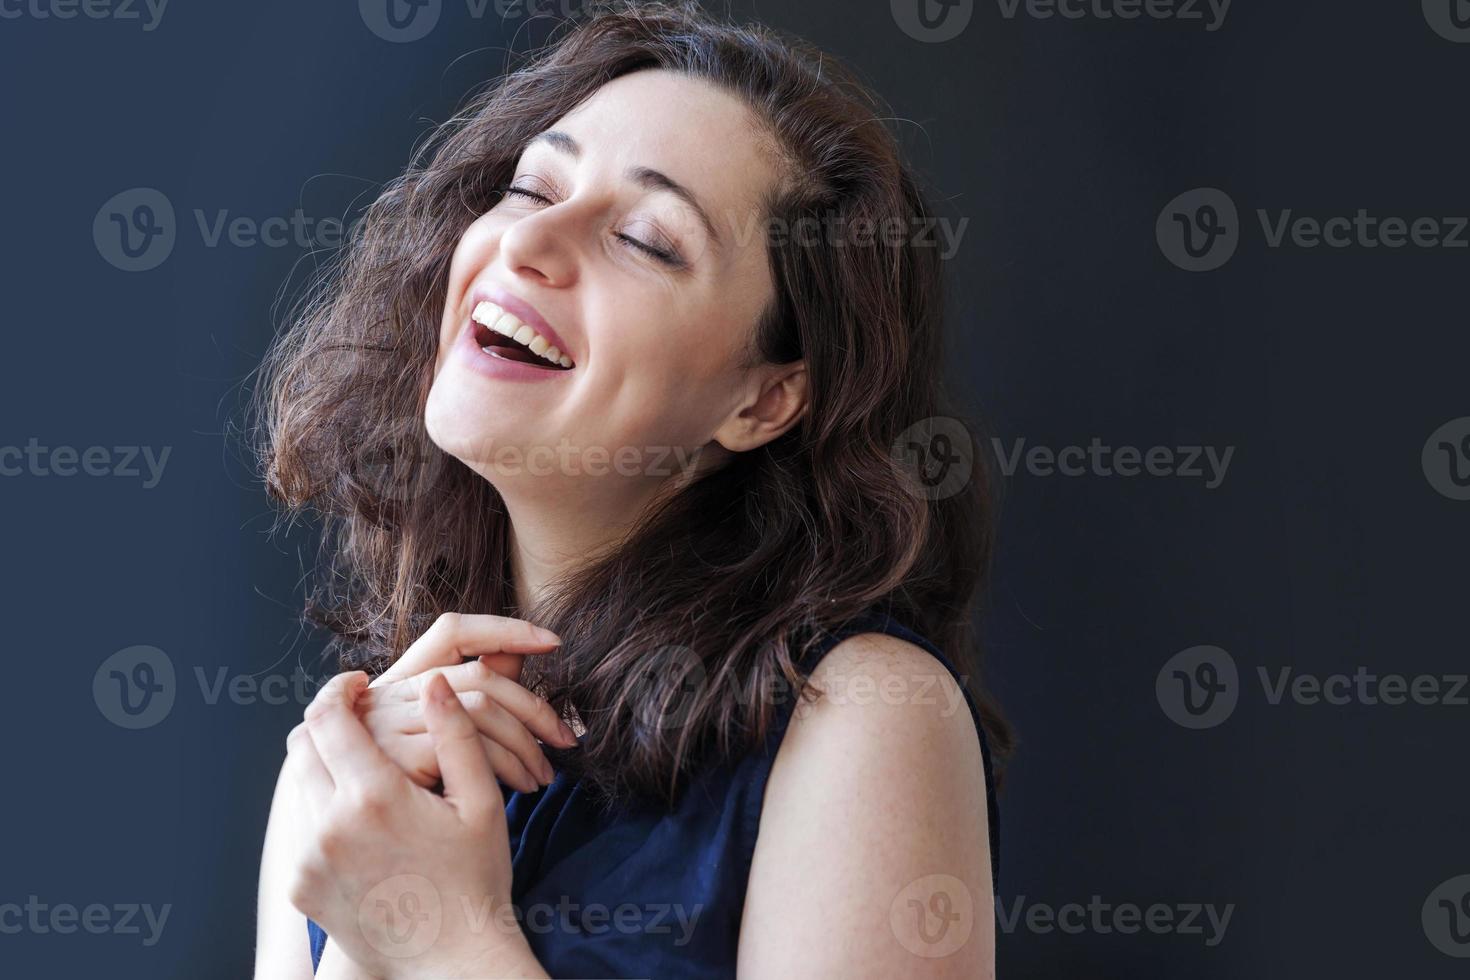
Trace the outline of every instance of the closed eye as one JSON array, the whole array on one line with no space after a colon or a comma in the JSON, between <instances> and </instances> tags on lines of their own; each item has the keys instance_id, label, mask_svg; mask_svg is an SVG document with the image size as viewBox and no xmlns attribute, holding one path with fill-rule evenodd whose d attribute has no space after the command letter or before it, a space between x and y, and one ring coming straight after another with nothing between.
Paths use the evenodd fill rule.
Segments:
<instances>
[{"instance_id":1,"label":"closed eye","mask_svg":"<svg viewBox=\"0 0 1470 980\"><path fill-rule=\"evenodd\" d=\"M682 268L684 264L681 257L672 252L646 243L625 234L620 233L615 236L620 242L641 252L672 268Z\"/></svg>"},{"instance_id":2,"label":"closed eye","mask_svg":"<svg viewBox=\"0 0 1470 980\"><path fill-rule=\"evenodd\" d=\"M623 233L617 233L616 237L620 243L654 259L671 268L679 269L685 266L683 259L677 254L667 249L655 246ZM510 185L498 189L501 194L507 196L515 196L549 206L554 203L544 195L519 187Z\"/></svg>"},{"instance_id":3,"label":"closed eye","mask_svg":"<svg viewBox=\"0 0 1470 980\"><path fill-rule=\"evenodd\" d=\"M548 205L552 203L549 199L544 196L520 187L508 186L497 189L504 195L514 195Z\"/></svg>"}]
</instances>

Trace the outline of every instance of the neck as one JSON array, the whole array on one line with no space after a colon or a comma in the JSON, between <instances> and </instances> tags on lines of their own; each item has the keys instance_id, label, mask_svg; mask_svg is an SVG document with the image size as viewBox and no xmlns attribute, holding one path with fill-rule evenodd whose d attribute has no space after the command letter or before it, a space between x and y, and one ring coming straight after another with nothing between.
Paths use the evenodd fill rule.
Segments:
<instances>
[{"instance_id":1,"label":"neck","mask_svg":"<svg viewBox=\"0 0 1470 980\"><path fill-rule=\"evenodd\" d=\"M609 474L562 482L503 480L495 482L505 504L509 525L510 571L517 617L523 617L581 566L617 547L644 511L724 460L724 452L703 453L696 466L676 472L672 478L633 478Z\"/></svg>"},{"instance_id":2,"label":"neck","mask_svg":"<svg viewBox=\"0 0 1470 980\"><path fill-rule=\"evenodd\" d=\"M632 500L625 494L578 495L573 491L546 494L544 485L537 493L502 493L509 522L510 571L517 617L523 617L577 569L616 546L626 534L651 493Z\"/></svg>"}]
</instances>

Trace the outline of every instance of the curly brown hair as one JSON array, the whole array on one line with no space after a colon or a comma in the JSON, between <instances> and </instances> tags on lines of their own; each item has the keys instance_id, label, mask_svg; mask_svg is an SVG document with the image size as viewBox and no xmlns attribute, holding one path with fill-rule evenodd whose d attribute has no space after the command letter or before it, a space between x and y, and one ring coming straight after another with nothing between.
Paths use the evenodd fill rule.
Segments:
<instances>
[{"instance_id":1,"label":"curly brown hair","mask_svg":"<svg viewBox=\"0 0 1470 980\"><path fill-rule=\"evenodd\" d=\"M979 443L946 402L941 379L941 257L916 241L871 245L772 237L766 244L777 295L753 333L753 351L771 364L805 359L811 405L796 427L656 502L611 553L589 559L531 610L514 609L506 510L495 487L430 442L423 425L452 253L465 227L495 205L526 144L615 77L657 67L712 81L753 109L790 170L767 206L772 227L799 228L803 221L918 225L932 214L874 95L831 56L770 29L715 20L693 3L621 3L597 6L517 69L487 86L435 132L367 210L340 259L314 285L266 359L258 392L258 447L268 492L294 514L310 509L322 516L322 557L306 616L331 631L342 669L383 670L440 614L453 611L519 615L562 636L560 653L528 659L522 680L586 726L580 748L556 760L612 799L673 800L693 769L760 745L778 699L739 692L806 691L803 657L824 631L876 605L937 644L969 679L996 762L1009 756L1013 732L978 684L971 606L989 574L993 506L983 456L970 452L970 476L953 492L936 493L905 448L909 440L927 444L935 420Z\"/></svg>"}]
</instances>

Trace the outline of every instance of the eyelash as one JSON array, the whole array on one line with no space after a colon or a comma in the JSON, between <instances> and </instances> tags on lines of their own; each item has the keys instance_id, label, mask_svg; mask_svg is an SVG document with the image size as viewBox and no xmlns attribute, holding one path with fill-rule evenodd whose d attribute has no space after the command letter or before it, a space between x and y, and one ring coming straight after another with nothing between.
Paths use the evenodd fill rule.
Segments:
<instances>
[{"instance_id":1,"label":"eyelash","mask_svg":"<svg viewBox=\"0 0 1470 980\"><path fill-rule=\"evenodd\" d=\"M666 250L658 248L619 232L615 236L620 243L650 257L671 268L683 268L683 263L678 256ZM495 189L504 196L514 195L548 205L554 203L542 195L516 186L506 186Z\"/></svg>"}]
</instances>

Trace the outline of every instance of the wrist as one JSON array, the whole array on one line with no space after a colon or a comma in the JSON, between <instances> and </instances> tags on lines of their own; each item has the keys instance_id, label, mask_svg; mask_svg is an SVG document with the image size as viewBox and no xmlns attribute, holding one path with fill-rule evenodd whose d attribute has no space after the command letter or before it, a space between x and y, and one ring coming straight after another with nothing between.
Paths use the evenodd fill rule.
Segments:
<instances>
[{"instance_id":1,"label":"wrist","mask_svg":"<svg viewBox=\"0 0 1470 980\"><path fill-rule=\"evenodd\" d=\"M518 928L513 936L505 937L503 942L495 948L483 950L467 963L461 975L466 980L491 977L504 978L536 978L540 980L549 980L549 974L542 966L522 932Z\"/></svg>"},{"instance_id":2,"label":"wrist","mask_svg":"<svg viewBox=\"0 0 1470 980\"><path fill-rule=\"evenodd\" d=\"M506 980L526 978L549 980L549 975L542 966L522 932L518 929L512 934L500 934L493 938L485 937L479 948L471 948L434 963L415 961L400 961L393 970L384 974L383 980Z\"/></svg>"}]
</instances>

